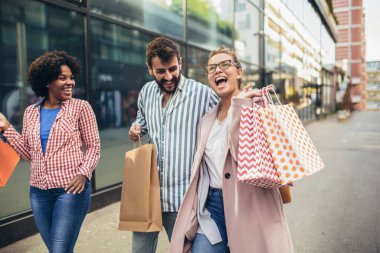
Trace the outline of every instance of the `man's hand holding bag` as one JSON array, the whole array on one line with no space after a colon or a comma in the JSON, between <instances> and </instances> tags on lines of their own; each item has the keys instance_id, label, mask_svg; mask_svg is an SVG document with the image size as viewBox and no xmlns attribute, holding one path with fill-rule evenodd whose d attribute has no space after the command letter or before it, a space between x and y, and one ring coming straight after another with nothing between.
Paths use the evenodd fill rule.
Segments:
<instances>
[{"instance_id":1,"label":"man's hand holding bag","mask_svg":"<svg viewBox=\"0 0 380 253\"><path fill-rule=\"evenodd\" d=\"M124 175L123 179L119 223L119 230L124 230L138 232L153 232L162 230L162 217L160 199L160 189L157 166L156 155L156 146L153 144L149 144L141 145L141 141L139 138L139 147L125 153L125 158Z\"/></svg>"}]
</instances>

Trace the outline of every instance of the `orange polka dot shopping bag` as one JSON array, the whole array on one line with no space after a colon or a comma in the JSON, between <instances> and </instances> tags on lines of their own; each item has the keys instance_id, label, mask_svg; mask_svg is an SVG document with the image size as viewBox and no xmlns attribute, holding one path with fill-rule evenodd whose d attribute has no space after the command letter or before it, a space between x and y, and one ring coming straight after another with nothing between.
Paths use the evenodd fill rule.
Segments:
<instances>
[{"instance_id":1,"label":"orange polka dot shopping bag","mask_svg":"<svg viewBox=\"0 0 380 253\"><path fill-rule=\"evenodd\" d=\"M267 105L266 108L260 108L260 116L263 123L263 127L274 163L275 168L282 184L287 184L298 180L305 176L311 175L324 168L325 166L316 149L300 120L297 114L291 105L282 105L275 93L275 96L279 104L275 105L269 93L265 88L263 98Z\"/></svg>"},{"instance_id":2,"label":"orange polka dot shopping bag","mask_svg":"<svg viewBox=\"0 0 380 253\"><path fill-rule=\"evenodd\" d=\"M313 174L325 167L323 162L319 156L311 140L296 113L291 105L282 105L276 95L279 105L275 105L271 96L266 89L263 89L263 96L262 98L265 103L265 107L261 107L254 102L253 107L242 106L240 123L239 136L238 162L237 175L238 180L247 183L266 188L278 188L289 184L304 177Z\"/></svg>"}]
</instances>

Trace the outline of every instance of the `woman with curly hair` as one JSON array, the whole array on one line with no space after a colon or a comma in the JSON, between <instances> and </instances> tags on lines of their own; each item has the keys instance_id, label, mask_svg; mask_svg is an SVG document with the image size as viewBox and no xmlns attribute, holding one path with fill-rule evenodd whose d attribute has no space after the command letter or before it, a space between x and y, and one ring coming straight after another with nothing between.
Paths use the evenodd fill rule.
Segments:
<instances>
[{"instance_id":1,"label":"woman with curly hair","mask_svg":"<svg viewBox=\"0 0 380 253\"><path fill-rule=\"evenodd\" d=\"M88 102L72 98L73 90L75 86L75 78L79 75L80 69L79 60L63 51L51 51L43 54L32 62L28 70L28 80L35 94L43 99L39 102L27 107L24 114L22 133L17 132L4 115L0 113L0 127L1 133L6 140L23 159L31 162L30 191L30 202L36 224L42 238L50 253L64 252L68 253L73 251L82 223L89 208L91 190L90 183L91 177L100 157L100 143L97 123L93 110ZM85 152L81 151L84 144Z\"/></svg>"}]
</instances>

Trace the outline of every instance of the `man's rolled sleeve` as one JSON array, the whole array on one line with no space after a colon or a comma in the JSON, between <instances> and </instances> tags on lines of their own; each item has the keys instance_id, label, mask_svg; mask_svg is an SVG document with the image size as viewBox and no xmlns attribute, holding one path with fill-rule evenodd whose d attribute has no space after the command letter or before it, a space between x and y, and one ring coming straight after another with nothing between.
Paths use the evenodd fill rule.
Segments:
<instances>
[{"instance_id":1,"label":"man's rolled sleeve","mask_svg":"<svg viewBox=\"0 0 380 253\"><path fill-rule=\"evenodd\" d=\"M133 123L132 125L133 125L137 124L141 126L141 135L143 135L147 134L147 126L145 118L144 108L142 99L143 91L141 91L139 95L138 102L138 109L136 119Z\"/></svg>"}]
</instances>

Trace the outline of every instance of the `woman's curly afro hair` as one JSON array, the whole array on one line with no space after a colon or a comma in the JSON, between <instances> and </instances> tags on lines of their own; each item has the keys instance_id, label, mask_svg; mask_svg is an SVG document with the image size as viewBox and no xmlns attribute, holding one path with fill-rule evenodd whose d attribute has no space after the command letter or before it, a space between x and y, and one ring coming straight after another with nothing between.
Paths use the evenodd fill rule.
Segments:
<instances>
[{"instance_id":1,"label":"woman's curly afro hair","mask_svg":"<svg viewBox=\"0 0 380 253\"><path fill-rule=\"evenodd\" d=\"M53 81L57 79L61 72L61 66L66 65L70 68L74 77L78 76L80 72L80 63L75 57L71 56L64 51L50 51L45 53L37 58L29 65L28 72L28 80L30 84L32 89L38 97L47 97L48 93L47 85Z\"/></svg>"}]
</instances>

